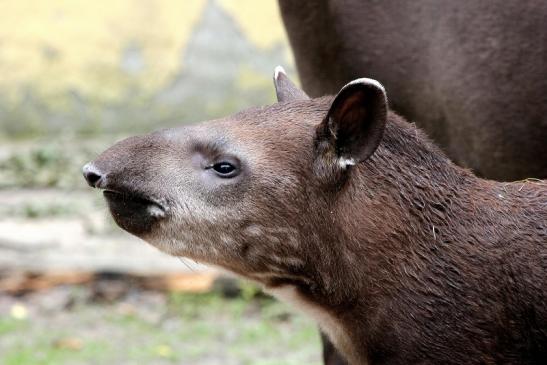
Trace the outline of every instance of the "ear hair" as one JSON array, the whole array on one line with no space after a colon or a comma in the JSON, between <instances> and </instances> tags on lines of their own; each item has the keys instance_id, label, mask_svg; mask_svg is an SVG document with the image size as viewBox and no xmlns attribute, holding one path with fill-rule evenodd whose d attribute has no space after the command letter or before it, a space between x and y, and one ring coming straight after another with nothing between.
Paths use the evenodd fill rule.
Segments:
<instances>
[{"instance_id":1,"label":"ear hair","mask_svg":"<svg viewBox=\"0 0 547 365\"><path fill-rule=\"evenodd\" d=\"M285 70L281 66L277 66L274 71L274 79L273 77L274 85L276 90L276 94L278 102L282 102L292 100L305 100L309 99L306 93L300 89L290 80L286 74Z\"/></svg>"}]
</instances>

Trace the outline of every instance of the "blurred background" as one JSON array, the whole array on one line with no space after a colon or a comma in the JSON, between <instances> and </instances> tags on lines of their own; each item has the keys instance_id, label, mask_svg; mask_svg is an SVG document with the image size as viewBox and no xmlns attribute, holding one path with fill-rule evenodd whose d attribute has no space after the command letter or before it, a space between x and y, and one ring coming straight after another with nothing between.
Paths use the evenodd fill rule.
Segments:
<instances>
[{"instance_id":1,"label":"blurred background","mask_svg":"<svg viewBox=\"0 0 547 365\"><path fill-rule=\"evenodd\" d=\"M190 0L94 1L72 0L29 1L5 0L0 3L0 163L0 364L320 364L319 338L314 325L268 297L251 283L235 281L193 262L169 257L117 228L112 221L100 193L87 187L81 175L81 166L117 140L147 131L224 116L247 107L274 103L274 91L271 79L274 67L280 63L295 77L292 59L275 0Z\"/></svg>"}]
</instances>

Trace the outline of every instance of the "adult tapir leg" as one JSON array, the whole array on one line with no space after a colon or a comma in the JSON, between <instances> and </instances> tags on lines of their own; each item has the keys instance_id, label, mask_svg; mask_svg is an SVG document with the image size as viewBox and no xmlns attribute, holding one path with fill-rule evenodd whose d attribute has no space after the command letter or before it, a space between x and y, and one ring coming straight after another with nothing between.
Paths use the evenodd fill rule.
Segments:
<instances>
[{"instance_id":1,"label":"adult tapir leg","mask_svg":"<svg viewBox=\"0 0 547 365\"><path fill-rule=\"evenodd\" d=\"M280 8L289 37L304 90L311 96L335 93L344 84L358 77L372 77L381 81L388 91L391 107L424 129L458 164L471 168L482 176L499 180L515 180L530 177L543 178L547 175L547 130L547 22L547 2L543 0L467 0L413 1L391 0L380 1L364 0L315 0L301 1L279 0Z\"/></svg>"},{"instance_id":2,"label":"adult tapir leg","mask_svg":"<svg viewBox=\"0 0 547 365\"><path fill-rule=\"evenodd\" d=\"M337 93L341 86L347 83L348 72L345 62L339 62L343 44L338 38L336 28L337 24L333 21L327 0L306 1L278 0L282 17L294 55L300 79L307 94L313 97Z\"/></svg>"},{"instance_id":3,"label":"adult tapir leg","mask_svg":"<svg viewBox=\"0 0 547 365\"><path fill-rule=\"evenodd\" d=\"M323 360L325 365L347 365L347 362L344 360L325 334L321 333L321 339L323 347Z\"/></svg>"}]
</instances>

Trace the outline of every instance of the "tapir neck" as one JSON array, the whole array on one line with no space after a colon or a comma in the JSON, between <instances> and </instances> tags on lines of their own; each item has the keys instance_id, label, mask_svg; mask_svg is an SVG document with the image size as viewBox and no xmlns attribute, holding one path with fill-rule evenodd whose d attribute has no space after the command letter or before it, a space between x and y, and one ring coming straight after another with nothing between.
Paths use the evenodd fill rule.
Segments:
<instances>
[{"instance_id":1,"label":"tapir neck","mask_svg":"<svg viewBox=\"0 0 547 365\"><path fill-rule=\"evenodd\" d=\"M384 267L399 252L414 249L419 245L434 245L453 240L460 234L465 234L453 228L454 221L461 221L462 216L476 216L470 203L474 200L481 200L488 182L478 178L466 170L455 165L413 125L393 116L387 125L383 141L372 158L358 166L347 186L337 201L337 216L346 241L348 251L356 253L363 262L381 263Z\"/></svg>"},{"instance_id":2,"label":"tapir neck","mask_svg":"<svg viewBox=\"0 0 547 365\"><path fill-rule=\"evenodd\" d=\"M472 189L477 179L467 172L456 167L412 125L405 122L392 114L386 128L382 143L370 159L351 168L348 178L334 198L322 218L329 221L317 228L323 232L320 236L325 239L319 243L319 255L311 256L320 282L319 288L302 293L311 302L326 310L329 315L318 318L327 333L331 333L331 338L342 332L350 335L331 339L340 347L347 347L342 351L361 361L365 355L359 353L359 349L349 348L351 343L362 343L359 333L352 334L346 327L365 328L375 307L373 293L383 292L387 295L398 289L400 270L404 270L404 262L410 262L415 252L420 251L412 245L440 244L444 238L443 226L447 224L452 204L459 204L460 196L467 194L467 190Z\"/></svg>"},{"instance_id":3,"label":"tapir neck","mask_svg":"<svg viewBox=\"0 0 547 365\"><path fill-rule=\"evenodd\" d=\"M495 288L498 264L491 250L511 245L520 253L527 248L517 247L514 232L536 238L536 245L544 244L537 225L530 223L540 215L546 220L547 190L544 183L539 186L529 183L498 183L478 178L466 170L456 166L411 124L407 123L392 115L386 129L383 141L372 158L355 167L345 185L341 189L327 214L329 221L322 229L328 242L323 242L321 255L316 255L315 266L321 274L322 290L303 294L312 302L330 314L330 322L336 323L334 332L343 333L342 339L335 339L344 349L358 364L369 356L367 346L374 347L374 340L384 335L386 329L379 325L387 309L397 305L403 309L408 303L397 303L430 291L432 296L450 295L451 290L459 290L456 283L475 280L480 274L480 268L493 268L486 288ZM468 272L458 271L457 267L466 267ZM440 282L438 275L446 275ZM493 231L486 227L497 227ZM457 287L446 287L451 283ZM508 223L500 226L500 221Z\"/></svg>"},{"instance_id":4,"label":"tapir neck","mask_svg":"<svg viewBox=\"0 0 547 365\"><path fill-rule=\"evenodd\" d=\"M412 124L405 122L395 114L391 114L382 142L371 158L353 167L347 182L337 194L330 208L329 223L325 229L325 234L330 242L322 249L330 251L323 256L336 256L328 260L334 267L321 269L338 275L342 283L336 284L337 280L330 278L323 280L339 287L348 288L348 292L354 293L366 289L368 280L372 279L390 280L389 272L401 269L396 260L403 258L408 251L420 249L429 250L426 246L440 244L459 232L445 230L457 215L469 214L469 197L476 193L482 181L466 170L456 166ZM387 275L381 277L382 272Z\"/></svg>"}]
</instances>

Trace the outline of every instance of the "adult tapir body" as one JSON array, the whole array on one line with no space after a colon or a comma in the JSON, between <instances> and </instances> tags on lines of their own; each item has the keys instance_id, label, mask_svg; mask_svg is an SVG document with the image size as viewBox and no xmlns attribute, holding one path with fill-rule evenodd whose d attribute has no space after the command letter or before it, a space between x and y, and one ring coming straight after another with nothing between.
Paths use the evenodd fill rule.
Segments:
<instances>
[{"instance_id":1,"label":"adult tapir body","mask_svg":"<svg viewBox=\"0 0 547 365\"><path fill-rule=\"evenodd\" d=\"M331 94L352 79L365 75L381 80L389 94L391 107L424 129L456 163L471 168L481 176L499 180L515 180L530 177L542 178L547 176L547 0L411 0L305 0L301 1L279 0L282 15L289 37L304 90L311 96Z\"/></svg>"}]
</instances>

